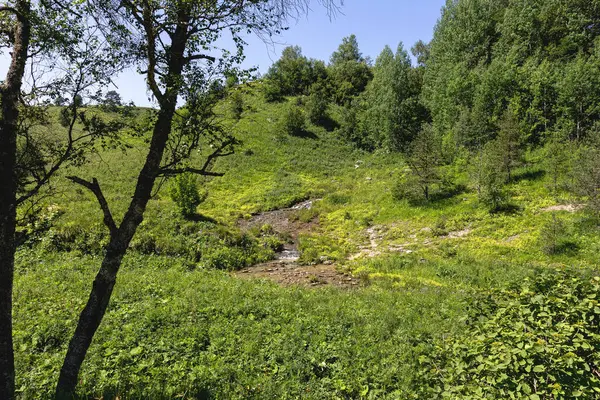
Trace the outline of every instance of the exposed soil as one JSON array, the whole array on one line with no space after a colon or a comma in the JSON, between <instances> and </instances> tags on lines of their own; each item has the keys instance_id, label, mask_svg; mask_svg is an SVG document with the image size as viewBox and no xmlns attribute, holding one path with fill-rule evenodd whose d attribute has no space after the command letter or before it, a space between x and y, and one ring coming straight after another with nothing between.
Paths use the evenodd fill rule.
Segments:
<instances>
[{"instance_id":1,"label":"exposed soil","mask_svg":"<svg viewBox=\"0 0 600 400\"><path fill-rule=\"evenodd\" d=\"M254 216L248 220L240 220L239 225L242 230L246 230L256 227L261 227L267 224L280 236L289 238L282 251L276 253L276 259L270 262L249 267L234 273L238 277L248 279L257 278L270 279L282 285L292 285L315 286L331 285L343 287L358 287L358 281L349 275L339 272L334 264L326 264L307 266L299 264L298 238L301 233L307 233L313 231L318 225L318 220L313 220L309 222L304 222L294 217L298 210L307 210L312 208L314 200L309 200L297 204L293 207L261 213Z\"/></svg>"},{"instance_id":2,"label":"exposed soil","mask_svg":"<svg viewBox=\"0 0 600 400\"><path fill-rule=\"evenodd\" d=\"M573 213L578 211L586 207L582 204L566 204L564 205L557 205L545 208L544 208L540 211L545 212L565 211Z\"/></svg>"},{"instance_id":3,"label":"exposed soil","mask_svg":"<svg viewBox=\"0 0 600 400\"><path fill-rule=\"evenodd\" d=\"M339 272L333 264L327 265L323 264L308 266L302 266L295 262L275 261L247 268L237 272L236 276L249 279L256 278L263 278L272 280L284 286L296 285L307 286L318 286L331 285L341 287L358 287L359 281L353 277Z\"/></svg>"}]
</instances>

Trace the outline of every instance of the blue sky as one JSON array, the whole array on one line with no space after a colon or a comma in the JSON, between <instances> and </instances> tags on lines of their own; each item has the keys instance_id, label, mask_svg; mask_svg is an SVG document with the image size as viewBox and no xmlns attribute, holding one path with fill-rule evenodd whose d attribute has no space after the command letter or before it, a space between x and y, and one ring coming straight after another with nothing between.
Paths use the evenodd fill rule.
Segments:
<instances>
[{"instance_id":1,"label":"blue sky","mask_svg":"<svg viewBox=\"0 0 600 400\"><path fill-rule=\"evenodd\" d=\"M311 1L312 12L296 21L290 21L290 29L276 39L277 44L270 46L256 38L249 37L244 67L258 66L261 73L266 72L271 64L278 59L284 47L288 45L300 45L305 56L328 61L331 53L335 51L345 36L356 34L363 56L369 56L374 60L384 47L389 44L394 50L400 41L408 51L418 39L429 41L445 0L345 0L340 13L331 21L322 7L314 0ZM118 91L126 101L133 100L137 106L151 106L147 96L144 81L133 69L124 72L114 80ZM5 75L8 57L4 55L0 61L0 74Z\"/></svg>"},{"instance_id":2,"label":"blue sky","mask_svg":"<svg viewBox=\"0 0 600 400\"><path fill-rule=\"evenodd\" d=\"M328 61L330 56L337 48L345 36L356 34L363 56L371 56L374 60L386 44L395 49L399 42L403 42L408 50L419 39L429 41L445 0L344 0L343 12L330 21L324 9L313 0L311 6L313 11L296 21L290 21L290 29L275 40L279 43L272 46L268 45L256 38L248 38L245 67L258 66L261 73L266 72L271 64L278 59L284 47L288 45L300 45L305 56ZM149 104L143 79L133 71L127 71L115 80L118 90L125 100L133 100L137 105L144 106Z\"/></svg>"}]
</instances>

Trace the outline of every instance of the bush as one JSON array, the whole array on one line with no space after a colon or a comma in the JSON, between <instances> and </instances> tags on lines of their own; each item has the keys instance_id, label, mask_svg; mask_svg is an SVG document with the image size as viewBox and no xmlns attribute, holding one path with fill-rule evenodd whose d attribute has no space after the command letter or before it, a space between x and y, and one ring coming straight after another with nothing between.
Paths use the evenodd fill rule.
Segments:
<instances>
[{"instance_id":1,"label":"bush","mask_svg":"<svg viewBox=\"0 0 600 400\"><path fill-rule=\"evenodd\" d=\"M242 95L239 90L234 90L230 96L229 106L231 118L237 121L240 120L244 109L244 100Z\"/></svg>"},{"instance_id":2,"label":"bush","mask_svg":"<svg viewBox=\"0 0 600 400\"><path fill-rule=\"evenodd\" d=\"M201 194L198 188L195 175L191 174L182 174L175 177L171 185L169 192L171 198L176 204L182 216L186 217L190 217L194 215L198 206L207 198L208 194L206 191Z\"/></svg>"},{"instance_id":3,"label":"bush","mask_svg":"<svg viewBox=\"0 0 600 400\"><path fill-rule=\"evenodd\" d=\"M595 146L582 146L579 152L578 163L578 167L574 169L575 190L578 194L587 198L587 206L589 210L600 216L600 150Z\"/></svg>"},{"instance_id":4,"label":"bush","mask_svg":"<svg viewBox=\"0 0 600 400\"><path fill-rule=\"evenodd\" d=\"M570 237L566 223L561 219L557 218L556 215L552 215L552 218L543 225L540 231L538 242L542 252L548 255L552 255L564 253L570 250L576 249L576 244L570 240Z\"/></svg>"},{"instance_id":5,"label":"bush","mask_svg":"<svg viewBox=\"0 0 600 400\"><path fill-rule=\"evenodd\" d=\"M316 125L322 124L326 120L327 116L327 112L328 102L326 97L324 93L318 89L314 89L309 96L306 104L306 108L308 116L310 122Z\"/></svg>"},{"instance_id":6,"label":"bush","mask_svg":"<svg viewBox=\"0 0 600 400\"><path fill-rule=\"evenodd\" d=\"M500 210L508 203L508 196L505 189L506 176L502 169L502 154L498 151L493 142L487 144L483 151L476 157L473 172L473 176L475 180L480 202L486 206L492 212Z\"/></svg>"},{"instance_id":7,"label":"bush","mask_svg":"<svg viewBox=\"0 0 600 400\"><path fill-rule=\"evenodd\" d=\"M541 271L532 281L527 279L511 290L496 291L472 302L470 315L461 333L440 342L425 338L419 344L420 350L418 378L414 383L415 398L440 399L464 399L468 398L487 399L542 399L597 398L600 391L600 378L598 371L600 356L597 350L600 346L600 309L597 297L600 290L600 277L586 278L574 272L562 270Z\"/></svg>"},{"instance_id":8,"label":"bush","mask_svg":"<svg viewBox=\"0 0 600 400\"><path fill-rule=\"evenodd\" d=\"M265 80L262 91L266 102L278 102L283 99L283 95L280 88L276 83L269 80Z\"/></svg>"},{"instance_id":9,"label":"bush","mask_svg":"<svg viewBox=\"0 0 600 400\"><path fill-rule=\"evenodd\" d=\"M293 136L299 136L305 131L306 125L305 117L303 112L301 108L294 105L289 107L283 117L282 122L282 131L287 134Z\"/></svg>"}]
</instances>

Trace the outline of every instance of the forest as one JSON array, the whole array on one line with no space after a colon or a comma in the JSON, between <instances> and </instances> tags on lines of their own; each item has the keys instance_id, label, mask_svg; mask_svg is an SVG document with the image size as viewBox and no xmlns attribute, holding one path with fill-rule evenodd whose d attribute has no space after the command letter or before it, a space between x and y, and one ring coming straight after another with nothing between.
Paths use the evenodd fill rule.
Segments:
<instances>
[{"instance_id":1,"label":"forest","mask_svg":"<svg viewBox=\"0 0 600 400\"><path fill-rule=\"evenodd\" d=\"M0 5L0 46L10 63L0 91L0 399L600 399L600 87L600 0L446 0L430 41L405 44L392 37L374 60L363 54L357 35L347 35L327 60L313 59L296 45L286 47L264 75L242 68L249 32L269 41L312 8L333 18L345 9L343 2L298 0L215 1L135 0L45 1L11 0ZM133 65L144 78L152 108L124 102L112 79Z\"/></svg>"}]
</instances>

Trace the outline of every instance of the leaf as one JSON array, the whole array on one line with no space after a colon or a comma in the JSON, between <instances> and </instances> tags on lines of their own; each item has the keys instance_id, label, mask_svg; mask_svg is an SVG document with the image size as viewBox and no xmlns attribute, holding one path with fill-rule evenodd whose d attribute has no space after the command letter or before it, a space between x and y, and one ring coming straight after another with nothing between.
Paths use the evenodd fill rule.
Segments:
<instances>
[{"instance_id":1,"label":"leaf","mask_svg":"<svg viewBox=\"0 0 600 400\"><path fill-rule=\"evenodd\" d=\"M139 346L134 348L130 351L130 355L135 356L141 354L143 351L143 347L141 346Z\"/></svg>"}]
</instances>

